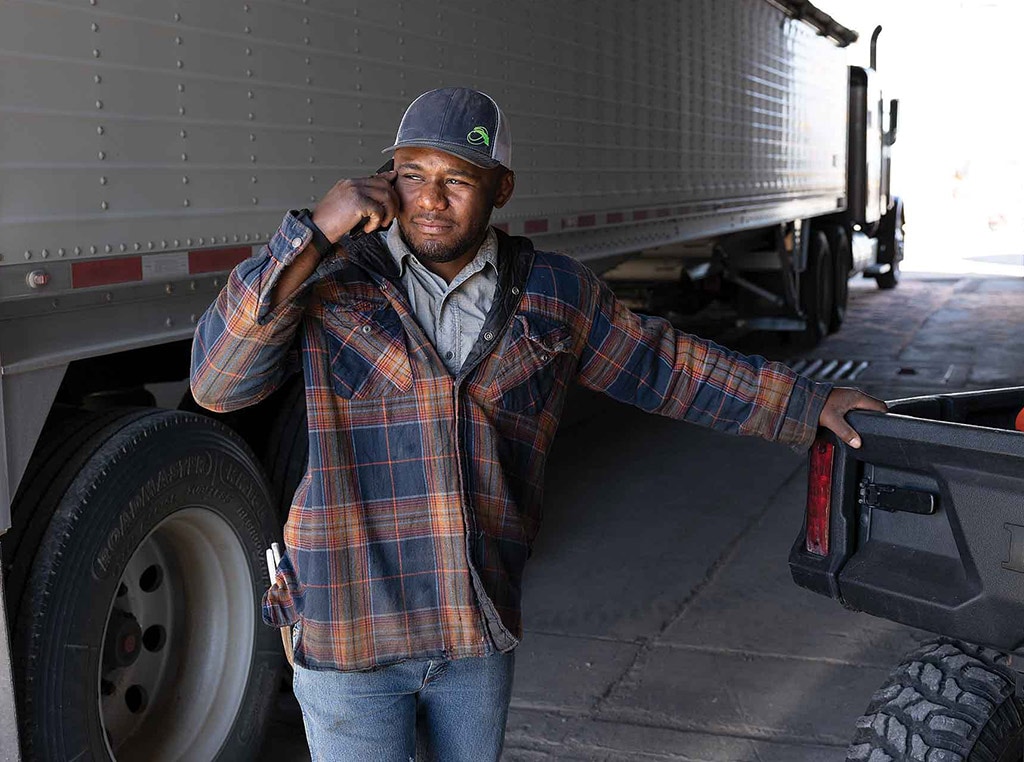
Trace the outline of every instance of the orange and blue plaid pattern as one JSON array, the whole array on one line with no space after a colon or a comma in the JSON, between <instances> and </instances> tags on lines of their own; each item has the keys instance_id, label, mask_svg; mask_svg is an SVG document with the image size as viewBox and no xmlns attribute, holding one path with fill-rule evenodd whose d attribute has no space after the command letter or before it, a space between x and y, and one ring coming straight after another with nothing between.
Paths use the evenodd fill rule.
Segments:
<instances>
[{"instance_id":1,"label":"orange and blue plaid pattern","mask_svg":"<svg viewBox=\"0 0 1024 762\"><path fill-rule=\"evenodd\" d=\"M514 648L521 637L520 596L523 569L540 524L545 462L570 384L576 382L652 412L728 432L760 436L797 447L810 445L829 386L809 381L780 364L740 355L674 329L665 320L631 313L591 271L570 257L534 251L528 240L499 234L499 277L494 303L474 348L457 376L452 376L414 319L391 257L378 234L345 244L345 255L328 259L288 300L271 310L269 297L283 270L310 241L310 232L290 213L267 247L234 269L222 291L198 323L193 349L191 388L198 403L217 412L237 409L268 397L294 369L304 372L309 432L309 461L285 526L286 551L263 601L263 620L279 627L302 620L294 655L296 663L314 669L363 670L411 658L478 656Z\"/></svg>"}]
</instances>

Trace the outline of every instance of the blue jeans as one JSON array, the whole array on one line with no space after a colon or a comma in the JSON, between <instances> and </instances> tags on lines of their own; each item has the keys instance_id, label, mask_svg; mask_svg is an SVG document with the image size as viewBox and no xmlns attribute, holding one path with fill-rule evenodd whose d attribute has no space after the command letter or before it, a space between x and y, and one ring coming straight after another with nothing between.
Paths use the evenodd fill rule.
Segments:
<instances>
[{"instance_id":1,"label":"blue jeans","mask_svg":"<svg viewBox=\"0 0 1024 762\"><path fill-rule=\"evenodd\" d=\"M370 671L352 672L309 670L295 665L293 690L301 708L307 738L313 762L375 761L384 762L414 762L418 759L433 762L486 762L500 758L514 673L514 654L513 653L453 660L412 660Z\"/></svg>"}]
</instances>

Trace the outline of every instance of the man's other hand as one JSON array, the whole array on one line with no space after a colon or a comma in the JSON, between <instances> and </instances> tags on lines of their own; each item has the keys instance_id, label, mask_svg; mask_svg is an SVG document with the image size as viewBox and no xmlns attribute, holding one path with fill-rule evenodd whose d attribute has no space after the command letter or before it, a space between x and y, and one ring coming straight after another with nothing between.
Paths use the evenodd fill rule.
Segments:
<instances>
[{"instance_id":1,"label":"man's other hand","mask_svg":"<svg viewBox=\"0 0 1024 762\"><path fill-rule=\"evenodd\" d=\"M859 409L886 412L887 408L886 404L882 401L853 388L837 387L831 391L822 410L819 420L819 425L832 431L841 439L853 448L860 448L861 440L857 433L845 419L845 414L851 410Z\"/></svg>"}]
</instances>

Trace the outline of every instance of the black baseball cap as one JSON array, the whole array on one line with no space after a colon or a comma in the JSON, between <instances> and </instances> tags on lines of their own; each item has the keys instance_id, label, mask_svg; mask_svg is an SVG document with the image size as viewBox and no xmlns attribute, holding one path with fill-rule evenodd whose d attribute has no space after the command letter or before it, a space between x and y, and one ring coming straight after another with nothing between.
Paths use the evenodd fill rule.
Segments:
<instances>
[{"instance_id":1,"label":"black baseball cap","mask_svg":"<svg viewBox=\"0 0 1024 762\"><path fill-rule=\"evenodd\" d=\"M400 123L394 144L381 152L387 153L401 147L430 147L452 154L482 168L511 167L511 137L508 121L497 104L490 96L472 89L454 87L431 90L417 97L407 109Z\"/></svg>"}]
</instances>

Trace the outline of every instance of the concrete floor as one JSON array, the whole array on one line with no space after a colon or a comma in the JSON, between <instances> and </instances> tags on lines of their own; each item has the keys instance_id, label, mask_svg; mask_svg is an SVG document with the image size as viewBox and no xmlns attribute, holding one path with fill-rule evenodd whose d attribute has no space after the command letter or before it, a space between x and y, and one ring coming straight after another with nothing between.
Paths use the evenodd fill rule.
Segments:
<instances>
[{"instance_id":1,"label":"concrete floor","mask_svg":"<svg viewBox=\"0 0 1024 762\"><path fill-rule=\"evenodd\" d=\"M642 413L583 392L572 400L549 463L545 523L527 573L524 602L527 633L518 652L516 684L507 731L506 760L697 760L737 762L823 762L842 759L854 722L889 670L925 633L859 614L796 587L788 576L787 555L802 521L806 488L804 457L761 441L728 437ZM894 291L882 293L869 282L853 282L847 325L808 356L871 361L856 384L886 399L916 394L1024 383L1024 278L909 278ZM283 691L261 760L308 759L295 699ZM727 334L735 348L782 359L799 357L773 337Z\"/></svg>"}]
</instances>

